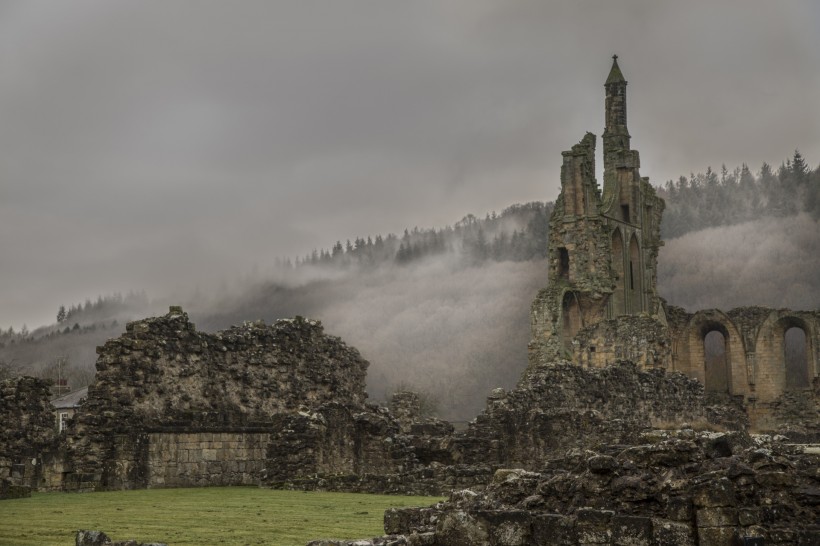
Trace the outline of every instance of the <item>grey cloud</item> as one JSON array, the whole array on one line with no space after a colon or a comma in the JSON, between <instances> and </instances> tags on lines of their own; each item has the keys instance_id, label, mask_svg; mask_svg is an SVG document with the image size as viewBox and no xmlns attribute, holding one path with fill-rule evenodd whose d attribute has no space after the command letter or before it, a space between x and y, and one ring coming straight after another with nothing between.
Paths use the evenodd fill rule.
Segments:
<instances>
[{"instance_id":1,"label":"grey cloud","mask_svg":"<svg viewBox=\"0 0 820 546\"><path fill-rule=\"evenodd\" d=\"M710 166L781 161L798 147L813 165L820 159L820 111L812 106L820 92L820 12L814 2L599 2L481 1L431 2L110 2L87 0L73 2L8 1L0 5L0 242L2 246L0 326L44 323L60 303L110 290L146 289L161 296L186 281L235 276L255 263L264 268L274 257L299 254L356 236L451 223L470 211L478 215L517 202L555 199L561 153L588 130L600 133L603 125L603 84L612 53L619 53L629 85L630 128L643 160L643 172L657 183Z\"/></svg>"}]
</instances>

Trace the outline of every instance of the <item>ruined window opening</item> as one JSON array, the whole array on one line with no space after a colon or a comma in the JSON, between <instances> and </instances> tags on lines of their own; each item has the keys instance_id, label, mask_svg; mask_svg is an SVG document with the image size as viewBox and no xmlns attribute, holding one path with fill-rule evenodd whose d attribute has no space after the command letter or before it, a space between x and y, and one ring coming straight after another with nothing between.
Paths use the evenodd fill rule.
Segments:
<instances>
[{"instance_id":1,"label":"ruined window opening","mask_svg":"<svg viewBox=\"0 0 820 546\"><path fill-rule=\"evenodd\" d=\"M712 392L716 392L729 393L729 377L726 336L720 330L714 329L705 334L703 339L705 374L705 390Z\"/></svg>"},{"instance_id":2,"label":"ruined window opening","mask_svg":"<svg viewBox=\"0 0 820 546\"><path fill-rule=\"evenodd\" d=\"M809 388L810 386L808 363L807 338L804 329L798 326L792 326L785 331L783 340L786 384L785 386L786 390L792 390Z\"/></svg>"},{"instance_id":3,"label":"ruined window opening","mask_svg":"<svg viewBox=\"0 0 820 546\"><path fill-rule=\"evenodd\" d=\"M641 293L643 285L641 262L640 247L636 235L633 234L630 241L629 254L629 295L628 310L630 314L636 314L644 310Z\"/></svg>"},{"instance_id":4,"label":"ruined window opening","mask_svg":"<svg viewBox=\"0 0 820 546\"><path fill-rule=\"evenodd\" d=\"M626 282L624 248L623 240L620 229L616 227L613 233L612 240L612 266L615 277L615 288L612 298L612 312L613 316L618 316L626 313L625 302L626 301L625 290Z\"/></svg>"},{"instance_id":5,"label":"ruined window opening","mask_svg":"<svg viewBox=\"0 0 820 546\"><path fill-rule=\"evenodd\" d=\"M596 347L594 346L590 346L589 348L589 352L593 353L596 352Z\"/></svg>"},{"instance_id":6,"label":"ruined window opening","mask_svg":"<svg viewBox=\"0 0 820 546\"><path fill-rule=\"evenodd\" d=\"M621 207L622 214L624 222L630 223L630 208L628 204L622 204Z\"/></svg>"},{"instance_id":7,"label":"ruined window opening","mask_svg":"<svg viewBox=\"0 0 820 546\"><path fill-rule=\"evenodd\" d=\"M559 254L559 264L558 274L559 278L568 279L569 275L569 254L567 249L563 247L558 248Z\"/></svg>"}]
</instances>

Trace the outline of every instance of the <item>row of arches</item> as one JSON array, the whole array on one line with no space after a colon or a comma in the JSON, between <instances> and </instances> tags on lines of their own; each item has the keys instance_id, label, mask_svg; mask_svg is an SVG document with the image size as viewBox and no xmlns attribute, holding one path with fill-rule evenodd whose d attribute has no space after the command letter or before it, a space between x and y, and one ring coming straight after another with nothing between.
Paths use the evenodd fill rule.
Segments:
<instances>
[{"instance_id":1,"label":"row of arches","mask_svg":"<svg viewBox=\"0 0 820 546\"><path fill-rule=\"evenodd\" d=\"M770 401L784 392L811 388L812 379L818 375L816 350L817 325L798 316L774 312L752 333L747 328L745 341L728 316L713 310L696 314L690 322L687 334L677 341L678 348L675 368L701 380L707 391L734 394L750 394L754 390L755 396Z\"/></svg>"},{"instance_id":2,"label":"row of arches","mask_svg":"<svg viewBox=\"0 0 820 546\"><path fill-rule=\"evenodd\" d=\"M805 330L800 326L792 326L783 332L782 347L782 357L784 377L784 387L785 391L805 389L811 387L811 368L809 356L808 338ZM705 385L706 391L730 393L731 361L727 341L727 335L724 330L716 328L708 332L703 338L704 352Z\"/></svg>"}]
</instances>

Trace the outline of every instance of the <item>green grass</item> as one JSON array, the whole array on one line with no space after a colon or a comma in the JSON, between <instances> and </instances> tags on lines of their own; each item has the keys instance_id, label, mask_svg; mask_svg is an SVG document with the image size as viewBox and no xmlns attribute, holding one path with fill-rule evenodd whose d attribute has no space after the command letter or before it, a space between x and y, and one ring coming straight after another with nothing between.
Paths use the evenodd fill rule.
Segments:
<instances>
[{"instance_id":1,"label":"green grass","mask_svg":"<svg viewBox=\"0 0 820 546\"><path fill-rule=\"evenodd\" d=\"M0 501L0 546L73 546L76 529L102 530L114 540L135 539L146 542L165 542L172 546L189 545L304 545L308 540L316 538L362 538L382 535L383 511L390 507L425 506L438 502L439 498L308 492L281 491L247 487L162 489L90 493L35 493L31 498Z\"/></svg>"}]
</instances>

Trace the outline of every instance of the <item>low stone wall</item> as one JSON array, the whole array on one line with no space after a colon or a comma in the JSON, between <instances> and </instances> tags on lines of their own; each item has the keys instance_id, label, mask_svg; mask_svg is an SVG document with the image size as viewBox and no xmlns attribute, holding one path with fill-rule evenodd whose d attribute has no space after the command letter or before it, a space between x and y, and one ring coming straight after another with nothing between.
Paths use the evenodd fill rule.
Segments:
<instances>
[{"instance_id":1,"label":"low stone wall","mask_svg":"<svg viewBox=\"0 0 820 546\"><path fill-rule=\"evenodd\" d=\"M455 491L467 488L480 490L491 481L495 468L485 465L432 465L430 466L393 474L320 474L313 476L290 479L286 481L268 484L272 488L317 491L327 491L425 496L448 495Z\"/></svg>"},{"instance_id":2,"label":"low stone wall","mask_svg":"<svg viewBox=\"0 0 820 546\"><path fill-rule=\"evenodd\" d=\"M13 485L10 479L0 479L0 500L8 499L25 498L31 496L31 487L29 486Z\"/></svg>"},{"instance_id":3,"label":"low stone wall","mask_svg":"<svg viewBox=\"0 0 820 546\"><path fill-rule=\"evenodd\" d=\"M148 433L148 487L179 487L257 485L265 467L265 453L270 440L270 433L249 432L187 432L183 433Z\"/></svg>"},{"instance_id":4,"label":"low stone wall","mask_svg":"<svg viewBox=\"0 0 820 546\"><path fill-rule=\"evenodd\" d=\"M486 410L473 421L465 432L452 436L453 461L537 469L548 458L562 455L569 447L592 448L600 444L634 442L639 434L652 426L691 423L701 423L705 425L719 417L722 422L713 424L742 430L748 425L741 411L721 406L720 411L710 411L701 384L678 373L667 373L662 369L642 370L633 363L624 361L605 368L582 368L567 362L539 366L526 373L515 390L508 392L497 390L489 397Z\"/></svg>"},{"instance_id":5,"label":"low stone wall","mask_svg":"<svg viewBox=\"0 0 820 546\"><path fill-rule=\"evenodd\" d=\"M592 544L626 544L652 546L733 546L740 537L755 537L769 544L806 546L820 543L820 526L817 519L820 496L820 456L766 437L753 438L743 433L695 433L692 429L670 432L656 431L643 436L643 443L631 446L606 446L598 452L577 450L550 462L538 473L521 470L498 470L484 492L465 490L452 494L450 500L432 507L389 510L385 515L385 536L380 541L342 542L337 544L399 544L437 546L523 546L533 544L576 546Z\"/></svg>"}]
</instances>

